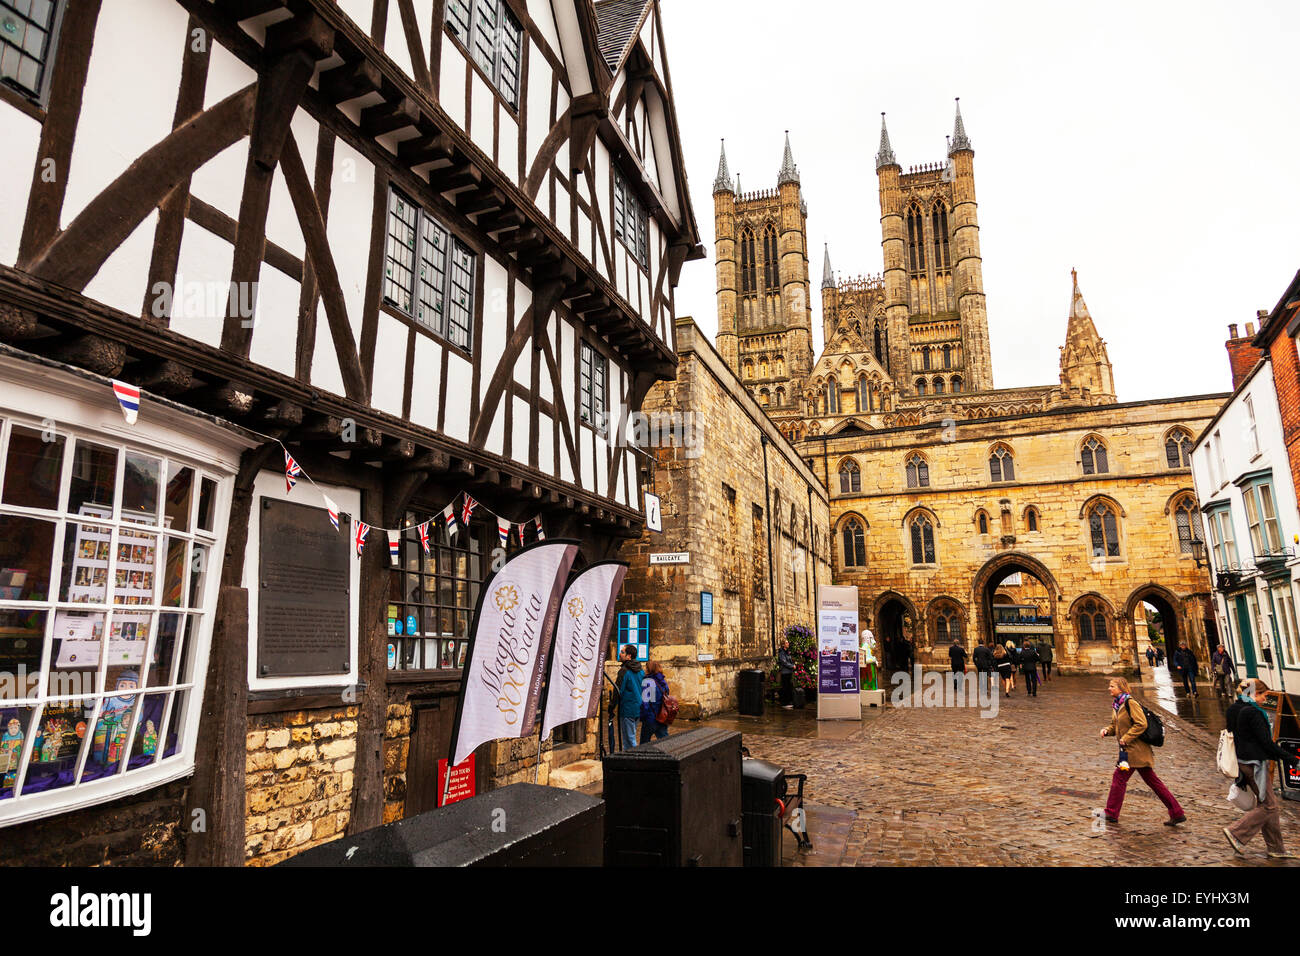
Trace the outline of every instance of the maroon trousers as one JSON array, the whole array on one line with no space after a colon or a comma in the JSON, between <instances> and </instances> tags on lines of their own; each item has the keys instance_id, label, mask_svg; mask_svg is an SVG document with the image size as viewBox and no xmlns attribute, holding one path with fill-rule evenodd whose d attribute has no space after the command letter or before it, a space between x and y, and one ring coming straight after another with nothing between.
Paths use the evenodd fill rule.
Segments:
<instances>
[{"instance_id":1,"label":"maroon trousers","mask_svg":"<svg viewBox=\"0 0 1300 956\"><path fill-rule=\"evenodd\" d=\"M1144 781L1163 803L1168 811L1171 819L1183 816L1184 812L1172 794L1155 773L1153 768L1136 768ZM1128 782L1134 770L1122 770L1116 767L1114 773L1105 811L1107 817L1118 818L1124 799Z\"/></svg>"}]
</instances>

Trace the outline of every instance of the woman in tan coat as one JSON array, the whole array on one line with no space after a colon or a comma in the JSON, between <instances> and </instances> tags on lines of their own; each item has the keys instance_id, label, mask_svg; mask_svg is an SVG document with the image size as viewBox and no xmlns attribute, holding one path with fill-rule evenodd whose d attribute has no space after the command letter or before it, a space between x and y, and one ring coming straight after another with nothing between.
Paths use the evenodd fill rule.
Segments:
<instances>
[{"instance_id":1,"label":"woman in tan coat","mask_svg":"<svg viewBox=\"0 0 1300 956\"><path fill-rule=\"evenodd\" d=\"M1113 678L1109 684L1113 711L1111 725L1099 731L1101 737L1116 736L1120 745L1121 759L1117 762L1105 810L1106 822L1117 823L1129 779L1134 771L1138 771L1144 781L1164 804L1171 817L1165 824L1173 827L1186 821L1186 815L1173 795L1154 772L1154 752L1150 745L1140 739L1147 726L1147 720L1141 706L1131 696L1130 686L1124 678Z\"/></svg>"}]
</instances>

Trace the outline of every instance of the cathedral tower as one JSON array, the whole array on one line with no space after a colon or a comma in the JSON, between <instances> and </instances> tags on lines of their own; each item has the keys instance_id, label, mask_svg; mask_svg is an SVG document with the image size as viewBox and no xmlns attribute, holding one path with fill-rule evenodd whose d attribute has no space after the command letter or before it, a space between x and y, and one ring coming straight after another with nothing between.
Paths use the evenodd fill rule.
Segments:
<instances>
[{"instance_id":1,"label":"cathedral tower","mask_svg":"<svg viewBox=\"0 0 1300 956\"><path fill-rule=\"evenodd\" d=\"M806 231L807 206L802 197L800 177L787 133L776 189L745 193L733 186L724 148L714 186L719 353L774 419L802 414L805 382L813 364L810 291Z\"/></svg>"},{"instance_id":2,"label":"cathedral tower","mask_svg":"<svg viewBox=\"0 0 1300 956\"><path fill-rule=\"evenodd\" d=\"M894 155L882 115L881 145L877 157L885 280L885 297L890 346L889 372L903 393L917 395L987 390L993 387L980 256L973 168L973 150L958 107L946 163L921 164L903 172Z\"/></svg>"}]
</instances>

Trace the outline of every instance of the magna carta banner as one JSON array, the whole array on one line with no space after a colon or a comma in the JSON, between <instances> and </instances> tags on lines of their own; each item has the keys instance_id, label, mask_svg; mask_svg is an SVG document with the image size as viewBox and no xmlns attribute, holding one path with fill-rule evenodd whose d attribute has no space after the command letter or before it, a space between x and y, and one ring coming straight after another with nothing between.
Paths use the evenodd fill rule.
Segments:
<instances>
[{"instance_id":1,"label":"magna carta banner","mask_svg":"<svg viewBox=\"0 0 1300 956\"><path fill-rule=\"evenodd\" d=\"M624 562L605 562L588 567L578 575L565 592L558 617L542 737L548 736L555 727L568 722L596 716L599 702L599 688L606 644L614 617L613 608L628 568Z\"/></svg>"},{"instance_id":2,"label":"magna carta banner","mask_svg":"<svg viewBox=\"0 0 1300 956\"><path fill-rule=\"evenodd\" d=\"M529 736L535 731L540 692L563 589L578 551L577 542L558 540L536 544L514 555L483 587L475 617L471 648L465 671L461 716L452 764L459 766L478 746L491 740Z\"/></svg>"}]
</instances>

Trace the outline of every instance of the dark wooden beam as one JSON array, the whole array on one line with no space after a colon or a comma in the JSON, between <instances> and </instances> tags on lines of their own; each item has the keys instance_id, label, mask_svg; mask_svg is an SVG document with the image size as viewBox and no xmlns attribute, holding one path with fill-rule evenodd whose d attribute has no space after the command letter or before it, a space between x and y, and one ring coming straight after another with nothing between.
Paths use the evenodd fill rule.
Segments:
<instances>
[{"instance_id":1,"label":"dark wooden beam","mask_svg":"<svg viewBox=\"0 0 1300 956\"><path fill-rule=\"evenodd\" d=\"M454 152L450 138L444 134L437 134L424 135L403 141L398 147L398 159L409 167L440 160L449 160L453 158Z\"/></svg>"},{"instance_id":2,"label":"dark wooden beam","mask_svg":"<svg viewBox=\"0 0 1300 956\"><path fill-rule=\"evenodd\" d=\"M429 181L431 186L435 191L444 193L470 186L477 186L483 183L484 176L482 170L466 160L429 171Z\"/></svg>"},{"instance_id":3,"label":"dark wooden beam","mask_svg":"<svg viewBox=\"0 0 1300 956\"><path fill-rule=\"evenodd\" d=\"M522 210L513 206L508 206L495 212L483 215L478 221L478 225L481 230L488 233L494 233L507 228L517 228L525 222L527 217Z\"/></svg>"},{"instance_id":4,"label":"dark wooden beam","mask_svg":"<svg viewBox=\"0 0 1300 956\"><path fill-rule=\"evenodd\" d=\"M335 104L379 90L382 82L382 76L378 66L371 60L364 58L335 67L321 73L319 80L319 92L328 101Z\"/></svg>"},{"instance_id":5,"label":"dark wooden beam","mask_svg":"<svg viewBox=\"0 0 1300 956\"><path fill-rule=\"evenodd\" d=\"M406 127L418 125L420 115L419 108L415 101L408 97L400 97L393 100L367 107L360 112L360 127L367 136L375 137L387 134Z\"/></svg>"},{"instance_id":6,"label":"dark wooden beam","mask_svg":"<svg viewBox=\"0 0 1300 956\"><path fill-rule=\"evenodd\" d=\"M493 188L474 188L460 193L456 198L457 209L463 214L470 215L501 209L506 204L503 194Z\"/></svg>"}]
</instances>

